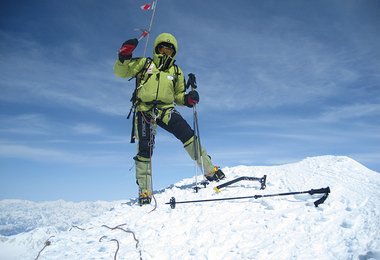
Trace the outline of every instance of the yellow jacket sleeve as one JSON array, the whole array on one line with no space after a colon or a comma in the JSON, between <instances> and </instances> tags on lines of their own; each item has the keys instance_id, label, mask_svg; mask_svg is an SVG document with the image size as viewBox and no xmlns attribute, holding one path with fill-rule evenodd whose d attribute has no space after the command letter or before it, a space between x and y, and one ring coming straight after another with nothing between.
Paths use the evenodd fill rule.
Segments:
<instances>
[{"instance_id":1,"label":"yellow jacket sleeve","mask_svg":"<svg viewBox=\"0 0 380 260\"><path fill-rule=\"evenodd\" d=\"M117 59L114 65L113 70L115 75L122 78L132 77L134 76L142 70L145 64L146 60L146 58L132 58L132 59L121 62Z\"/></svg>"},{"instance_id":2,"label":"yellow jacket sleeve","mask_svg":"<svg viewBox=\"0 0 380 260\"><path fill-rule=\"evenodd\" d=\"M178 105L185 105L184 97L185 93L185 78L183 73L181 69L178 66L178 77L177 82L175 86L174 93L175 91L175 103Z\"/></svg>"}]
</instances>

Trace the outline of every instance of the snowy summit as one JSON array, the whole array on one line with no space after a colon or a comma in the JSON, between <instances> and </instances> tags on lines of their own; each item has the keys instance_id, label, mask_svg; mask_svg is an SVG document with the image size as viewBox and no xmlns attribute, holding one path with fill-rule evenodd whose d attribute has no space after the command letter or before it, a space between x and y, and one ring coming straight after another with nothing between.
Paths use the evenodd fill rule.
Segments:
<instances>
[{"instance_id":1,"label":"snowy summit","mask_svg":"<svg viewBox=\"0 0 380 260\"><path fill-rule=\"evenodd\" d=\"M163 190L155 192L156 208L153 201L151 205L140 207L133 198L128 201L71 203L63 201L45 202L36 202L13 200L0 200L0 259L184 259L380 259L380 174L370 170L348 157L323 156L309 158L297 163L275 166L256 167L246 166L223 168L227 179L217 183L212 183L195 193L192 188L194 183L194 178L185 179ZM213 201L201 203L177 204L174 210L167 204L173 196L178 201L212 199L304 191L328 187L332 190L326 201L317 207L312 203L322 195L300 194L296 195L224 201ZM217 194L213 188L241 176L261 177L267 175L265 190L260 190L260 182L242 181L221 189Z\"/></svg>"}]
</instances>

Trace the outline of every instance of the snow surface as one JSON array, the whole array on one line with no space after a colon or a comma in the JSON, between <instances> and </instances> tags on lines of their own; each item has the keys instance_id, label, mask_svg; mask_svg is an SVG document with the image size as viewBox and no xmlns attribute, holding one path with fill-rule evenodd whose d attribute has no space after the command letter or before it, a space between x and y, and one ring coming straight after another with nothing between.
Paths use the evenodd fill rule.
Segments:
<instances>
[{"instance_id":1,"label":"snow surface","mask_svg":"<svg viewBox=\"0 0 380 260\"><path fill-rule=\"evenodd\" d=\"M136 200L108 202L85 202L77 203L61 201L49 202L35 202L15 200L0 200L0 259L8 260L19 259L114 259L115 253L117 259L329 259L380 259L380 174L366 168L348 157L322 156L309 158L297 163L278 166L253 167L241 166L222 169L227 177L227 181L242 176L250 176L261 177L267 174L267 189L261 190L258 182L243 181L222 189L220 193L215 193L212 188L224 182L213 183L196 193L192 191L193 178L185 179L161 191L156 191L157 209L153 211L154 204L141 207L135 204ZM321 196L307 194L265 198L186 204L177 204L175 210L164 204L174 196L177 201L257 195L307 190L328 187L332 190L326 202L317 208L312 203Z\"/></svg>"}]
</instances>

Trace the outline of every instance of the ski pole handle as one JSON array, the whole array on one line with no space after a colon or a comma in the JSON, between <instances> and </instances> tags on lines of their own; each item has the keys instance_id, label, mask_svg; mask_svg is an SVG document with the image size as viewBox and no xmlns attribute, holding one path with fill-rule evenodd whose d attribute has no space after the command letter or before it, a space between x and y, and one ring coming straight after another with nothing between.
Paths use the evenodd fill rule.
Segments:
<instances>
[{"instance_id":1,"label":"ski pole handle","mask_svg":"<svg viewBox=\"0 0 380 260\"><path fill-rule=\"evenodd\" d=\"M326 194L330 193L330 188L328 187L324 188L316 189L311 189L309 192L310 195L319 194Z\"/></svg>"},{"instance_id":2,"label":"ski pole handle","mask_svg":"<svg viewBox=\"0 0 380 260\"><path fill-rule=\"evenodd\" d=\"M191 74L188 74L188 78L189 77L186 85L186 89L187 89L191 86L192 91L193 90L197 88L196 78L194 74L193 73L189 73Z\"/></svg>"},{"instance_id":3,"label":"ski pole handle","mask_svg":"<svg viewBox=\"0 0 380 260\"><path fill-rule=\"evenodd\" d=\"M309 191L310 196L311 195L316 194L324 194L321 198L314 202L315 207L317 207L321 204L327 199L330 192L331 192L329 187L325 187L327 188L315 189L313 189Z\"/></svg>"},{"instance_id":4,"label":"ski pole handle","mask_svg":"<svg viewBox=\"0 0 380 260\"><path fill-rule=\"evenodd\" d=\"M328 198L329 193L325 193L321 198L314 202L315 207L317 207L321 204L325 202L324 201Z\"/></svg>"}]
</instances>

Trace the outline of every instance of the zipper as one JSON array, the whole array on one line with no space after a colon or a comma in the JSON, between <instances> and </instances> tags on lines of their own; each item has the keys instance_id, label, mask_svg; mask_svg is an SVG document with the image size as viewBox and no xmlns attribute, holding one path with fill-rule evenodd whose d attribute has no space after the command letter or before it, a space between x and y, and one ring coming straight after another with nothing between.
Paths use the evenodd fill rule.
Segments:
<instances>
[{"instance_id":1,"label":"zipper","mask_svg":"<svg viewBox=\"0 0 380 260\"><path fill-rule=\"evenodd\" d=\"M158 101L158 97L160 85L160 72L159 72L156 77L157 77L158 84L157 89L155 101L156 103Z\"/></svg>"}]
</instances>

